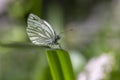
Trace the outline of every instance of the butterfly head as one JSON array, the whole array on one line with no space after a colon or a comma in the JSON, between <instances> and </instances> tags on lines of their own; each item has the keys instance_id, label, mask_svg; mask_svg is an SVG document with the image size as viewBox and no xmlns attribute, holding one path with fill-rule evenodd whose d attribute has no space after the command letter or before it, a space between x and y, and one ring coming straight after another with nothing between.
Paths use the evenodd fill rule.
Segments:
<instances>
[{"instance_id":1,"label":"butterfly head","mask_svg":"<svg viewBox=\"0 0 120 80\"><path fill-rule=\"evenodd\" d=\"M53 43L57 43L57 41L61 38L59 37L61 36L57 35L54 41L53 42Z\"/></svg>"},{"instance_id":2,"label":"butterfly head","mask_svg":"<svg viewBox=\"0 0 120 80\"><path fill-rule=\"evenodd\" d=\"M59 40L60 38L60 36L58 34L56 37L56 40Z\"/></svg>"}]
</instances>

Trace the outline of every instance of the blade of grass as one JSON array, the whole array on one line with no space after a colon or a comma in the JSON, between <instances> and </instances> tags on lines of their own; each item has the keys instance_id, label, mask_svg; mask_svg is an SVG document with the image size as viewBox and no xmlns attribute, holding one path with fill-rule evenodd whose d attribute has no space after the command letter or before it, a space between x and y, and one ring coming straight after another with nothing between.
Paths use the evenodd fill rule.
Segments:
<instances>
[{"instance_id":1,"label":"blade of grass","mask_svg":"<svg viewBox=\"0 0 120 80\"><path fill-rule=\"evenodd\" d=\"M64 80L64 75L63 77L62 71L60 66L61 66L59 61L58 56L56 52L57 51L52 50L48 50L46 54L48 59L48 63L49 63L52 76L53 80Z\"/></svg>"},{"instance_id":2,"label":"blade of grass","mask_svg":"<svg viewBox=\"0 0 120 80\"><path fill-rule=\"evenodd\" d=\"M63 73L65 80L75 80L74 74L71 62L70 57L68 53L69 52L67 52L63 50L58 50L56 51L60 62Z\"/></svg>"},{"instance_id":3,"label":"blade of grass","mask_svg":"<svg viewBox=\"0 0 120 80\"><path fill-rule=\"evenodd\" d=\"M53 79L54 80L75 80L74 74L73 71L72 66L69 55L66 51L62 50L48 50L46 53L48 60L48 61L50 68Z\"/></svg>"},{"instance_id":4,"label":"blade of grass","mask_svg":"<svg viewBox=\"0 0 120 80\"><path fill-rule=\"evenodd\" d=\"M29 48L43 48L41 49L46 48L50 48L47 46L40 46L29 43L20 43L16 42L12 43L4 43L0 42L0 46L2 47L11 48L26 48L24 49Z\"/></svg>"}]
</instances>

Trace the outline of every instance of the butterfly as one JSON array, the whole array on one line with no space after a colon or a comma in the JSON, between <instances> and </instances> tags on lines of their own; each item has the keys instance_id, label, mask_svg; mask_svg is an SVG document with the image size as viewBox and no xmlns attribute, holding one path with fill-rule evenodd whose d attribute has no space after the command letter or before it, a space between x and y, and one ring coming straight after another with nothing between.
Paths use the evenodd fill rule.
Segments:
<instances>
[{"instance_id":1,"label":"butterfly","mask_svg":"<svg viewBox=\"0 0 120 80\"><path fill-rule=\"evenodd\" d=\"M55 45L59 45L59 48L61 48L60 44L57 42L60 38L60 36L56 34L55 30L53 29L49 23L44 20L33 14L30 14L27 21L28 26L26 30L27 30L27 35L28 33L29 38L32 42L33 44L41 46L46 46L53 47Z\"/></svg>"}]
</instances>

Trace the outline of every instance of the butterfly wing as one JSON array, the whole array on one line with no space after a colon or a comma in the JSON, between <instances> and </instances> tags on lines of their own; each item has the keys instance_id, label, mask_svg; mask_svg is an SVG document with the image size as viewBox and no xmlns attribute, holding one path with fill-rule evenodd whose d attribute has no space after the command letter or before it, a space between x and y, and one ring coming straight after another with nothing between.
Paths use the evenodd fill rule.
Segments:
<instances>
[{"instance_id":1,"label":"butterfly wing","mask_svg":"<svg viewBox=\"0 0 120 80\"><path fill-rule=\"evenodd\" d=\"M28 18L28 22L27 33L29 37L32 42L33 43L37 45L42 45L49 46L47 45L52 43L52 41L54 41L56 37L56 33L55 32L49 23L48 23L44 20L41 19L37 16L33 14L30 14Z\"/></svg>"}]
</instances>

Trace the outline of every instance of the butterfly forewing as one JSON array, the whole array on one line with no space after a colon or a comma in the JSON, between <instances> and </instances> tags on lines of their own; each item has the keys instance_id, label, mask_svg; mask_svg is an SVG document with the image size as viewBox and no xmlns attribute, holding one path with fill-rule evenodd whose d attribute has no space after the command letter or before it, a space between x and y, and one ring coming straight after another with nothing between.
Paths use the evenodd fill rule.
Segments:
<instances>
[{"instance_id":1,"label":"butterfly forewing","mask_svg":"<svg viewBox=\"0 0 120 80\"><path fill-rule=\"evenodd\" d=\"M45 21L41 19L37 16L33 14L30 14L28 18L28 22L27 33L29 37L32 42L33 43L37 45L43 45L48 46L48 44L50 44L54 39L55 41L56 35L56 34L54 30L52 28L50 24Z\"/></svg>"}]
</instances>

